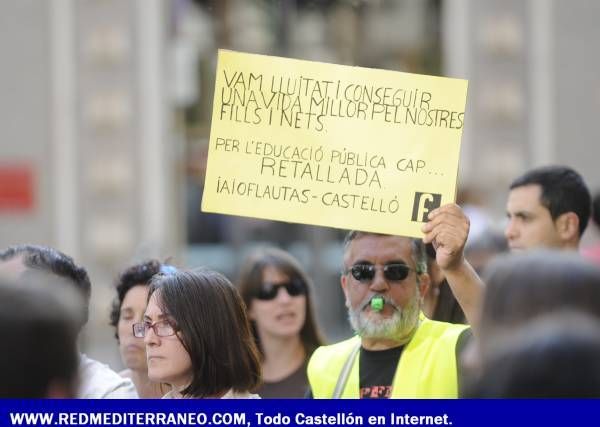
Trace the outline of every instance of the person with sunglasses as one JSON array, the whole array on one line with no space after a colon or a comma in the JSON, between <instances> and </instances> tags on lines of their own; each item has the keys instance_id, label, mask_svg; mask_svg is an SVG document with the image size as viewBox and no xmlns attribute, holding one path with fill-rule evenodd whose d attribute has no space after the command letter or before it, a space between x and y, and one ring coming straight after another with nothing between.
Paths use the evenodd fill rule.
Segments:
<instances>
[{"instance_id":1,"label":"person with sunglasses","mask_svg":"<svg viewBox=\"0 0 600 427\"><path fill-rule=\"evenodd\" d=\"M251 334L244 303L236 289L222 274L209 270L177 271L171 274L160 274L153 277L148 290L149 299L142 322L132 324L134 337L143 338L146 346L148 376L152 381L168 384L172 388L163 398L258 398L252 391L257 388L261 380L260 366L257 349Z\"/></svg>"},{"instance_id":2,"label":"person with sunglasses","mask_svg":"<svg viewBox=\"0 0 600 427\"><path fill-rule=\"evenodd\" d=\"M467 325L456 325L427 319L421 312L422 298L430 282L423 243L433 242L436 252L436 259L471 324L476 319L483 285L478 276L464 258L463 253L469 230L469 220L456 204L447 204L429 213L429 221L422 227L424 240L358 231L349 231L344 244L344 265L341 276L341 285L345 296L350 322L357 335L341 343L317 348L308 364L308 375L313 398L452 398L458 396L459 389L458 356L471 336Z\"/></svg>"},{"instance_id":3,"label":"person with sunglasses","mask_svg":"<svg viewBox=\"0 0 600 427\"><path fill-rule=\"evenodd\" d=\"M246 260L242 268L238 281L240 292L247 306L253 334L260 352L263 375L263 384L256 392L264 398L300 398L306 394L308 383L306 372L306 364L313 351L323 343L314 315L310 292L312 285L310 280L296 259L286 252L275 248L265 248L254 251Z\"/></svg>"}]
</instances>

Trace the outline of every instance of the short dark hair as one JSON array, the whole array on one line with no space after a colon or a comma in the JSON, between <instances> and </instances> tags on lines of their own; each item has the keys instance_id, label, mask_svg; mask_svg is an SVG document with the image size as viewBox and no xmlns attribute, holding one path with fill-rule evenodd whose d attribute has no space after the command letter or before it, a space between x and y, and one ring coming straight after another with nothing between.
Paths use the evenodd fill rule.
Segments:
<instances>
[{"instance_id":1,"label":"short dark hair","mask_svg":"<svg viewBox=\"0 0 600 427\"><path fill-rule=\"evenodd\" d=\"M564 311L550 314L537 319L495 341L493 349L482 362L482 368L479 376L468 382L465 388L465 397L492 398L600 398L600 337L598 333L600 322L597 318L575 311Z\"/></svg>"},{"instance_id":2,"label":"short dark hair","mask_svg":"<svg viewBox=\"0 0 600 427\"><path fill-rule=\"evenodd\" d=\"M581 175L571 168L564 166L546 166L531 170L527 172L513 181L510 186L510 190L520 187L531 185L539 185L541 189L540 203L548 209L553 220L555 220L561 215L568 212L573 212L579 217L579 237L583 234L587 226L591 212L591 197L590 192Z\"/></svg>"},{"instance_id":3,"label":"short dark hair","mask_svg":"<svg viewBox=\"0 0 600 427\"><path fill-rule=\"evenodd\" d=\"M214 271L201 269L192 271L181 271L168 275L158 274L151 281L149 289L149 298L154 292L158 293L161 310L175 321L176 327L181 333L181 342L190 357L193 369L193 378L190 384L181 394L193 397L205 397L216 396L231 389L238 392L254 391L261 383L261 369L257 350L252 336L244 302L236 289L226 277Z\"/></svg>"},{"instance_id":4,"label":"short dark hair","mask_svg":"<svg viewBox=\"0 0 600 427\"><path fill-rule=\"evenodd\" d=\"M131 288L138 285L148 285L153 276L159 273L161 268L161 264L158 260L152 259L131 266L125 269L119 276L116 282L115 287L117 292L117 296L113 301L110 314L110 325L115 328L115 337L119 339L116 329L119 321L121 308L124 298Z\"/></svg>"},{"instance_id":5,"label":"short dark hair","mask_svg":"<svg viewBox=\"0 0 600 427\"><path fill-rule=\"evenodd\" d=\"M295 258L285 251L272 247L267 247L255 251L249 255L241 269L237 283L242 297L248 308L261 286L264 269L269 266L276 268L292 280L300 280L307 288L305 321L300 331L300 336L306 355L310 356L315 349L322 345L324 341L315 319L313 302L311 295L313 284L309 277ZM258 347L262 354L262 348L255 322L251 321L252 331Z\"/></svg>"},{"instance_id":6,"label":"short dark hair","mask_svg":"<svg viewBox=\"0 0 600 427\"><path fill-rule=\"evenodd\" d=\"M57 284L51 288L47 286L40 286L20 280L14 283L0 278L0 336L2 337L4 350L0 352L0 376L2 384L0 388L0 398L46 398L51 386L61 384L73 398L76 394L76 382L79 360L76 345L80 312L80 296L69 286Z\"/></svg>"},{"instance_id":7,"label":"short dark hair","mask_svg":"<svg viewBox=\"0 0 600 427\"><path fill-rule=\"evenodd\" d=\"M422 239L413 238L404 236L396 236L379 233L354 230L349 230L346 235L343 242L344 252L346 252L353 241L361 237L370 235L384 237L401 237L410 240L412 252L411 253L418 274L427 273L427 256L425 246L422 241Z\"/></svg>"},{"instance_id":8,"label":"short dark hair","mask_svg":"<svg viewBox=\"0 0 600 427\"><path fill-rule=\"evenodd\" d=\"M480 337L484 347L497 336L507 331L513 330L536 317L563 309L580 310L600 319L600 268L576 254L555 250L541 250L532 252L502 256L495 259L485 271L484 280L486 284L480 323Z\"/></svg>"},{"instance_id":9,"label":"short dark hair","mask_svg":"<svg viewBox=\"0 0 600 427\"><path fill-rule=\"evenodd\" d=\"M61 252L51 247L35 245L25 244L10 247L0 253L0 261L8 261L17 257L22 257L23 263L28 269L33 270L54 276L60 278L73 285L81 294L83 298L83 313L82 326L87 322L89 314L89 304L91 293L91 283L87 271L82 267L77 265L72 258Z\"/></svg>"}]
</instances>

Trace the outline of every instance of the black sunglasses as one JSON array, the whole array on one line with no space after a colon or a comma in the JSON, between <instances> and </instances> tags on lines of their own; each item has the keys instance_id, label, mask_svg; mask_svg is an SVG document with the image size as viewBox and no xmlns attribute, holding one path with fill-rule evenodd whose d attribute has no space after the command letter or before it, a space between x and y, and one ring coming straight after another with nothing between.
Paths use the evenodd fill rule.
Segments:
<instances>
[{"instance_id":1,"label":"black sunglasses","mask_svg":"<svg viewBox=\"0 0 600 427\"><path fill-rule=\"evenodd\" d=\"M416 271L407 265L402 263L391 263L383 266L383 273L386 280L391 281L401 281L407 278L411 270ZM346 274L350 273L357 281L365 283L372 281L376 274L377 266L372 264L356 264L346 270Z\"/></svg>"},{"instance_id":2,"label":"black sunglasses","mask_svg":"<svg viewBox=\"0 0 600 427\"><path fill-rule=\"evenodd\" d=\"M303 281L298 279L294 279L287 282L273 283L267 282L263 283L258 291L255 295L257 299L264 300L271 300L275 298L278 294L280 288L284 287L287 293L291 296L306 295L307 293L307 288Z\"/></svg>"}]
</instances>

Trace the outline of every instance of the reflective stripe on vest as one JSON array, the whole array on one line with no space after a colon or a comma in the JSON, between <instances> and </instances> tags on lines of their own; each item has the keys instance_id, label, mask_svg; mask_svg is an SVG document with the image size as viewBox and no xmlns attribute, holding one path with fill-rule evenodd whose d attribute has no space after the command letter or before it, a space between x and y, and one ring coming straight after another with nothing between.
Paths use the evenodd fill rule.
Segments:
<instances>
[{"instance_id":1,"label":"reflective stripe on vest","mask_svg":"<svg viewBox=\"0 0 600 427\"><path fill-rule=\"evenodd\" d=\"M420 324L413 338L403 350L393 383L392 398L458 398L458 391L456 361L456 345L459 335L469 326L451 324L423 319ZM313 354L309 362L307 371L314 398L331 398L343 366L352 351L360 342L360 337L354 337L348 340L329 346L320 347ZM359 355L354 362L341 398L359 398Z\"/></svg>"}]
</instances>

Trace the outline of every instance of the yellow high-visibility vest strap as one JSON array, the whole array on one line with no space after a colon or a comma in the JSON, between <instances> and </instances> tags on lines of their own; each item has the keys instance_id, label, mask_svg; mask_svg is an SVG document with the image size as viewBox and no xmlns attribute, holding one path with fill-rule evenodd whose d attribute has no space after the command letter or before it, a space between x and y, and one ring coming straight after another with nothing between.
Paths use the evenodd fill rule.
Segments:
<instances>
[{"instance_id":1,"label":"yellow high-visibility vest strap","mask_svg":"<svg viewBox=\"0 0 600 427\"><path fill-rule=\"evenodd\" d=\"M360 345L360 339L357 335L347 340L331 345L317 348L310 359L307 368L307 374L312 392L313 398L331 398L342 369L346 361L356 346ZM349 388L347 384L346 390Z\"/></svg>"},{"instance_id":2,"label":"yellow high-visibility vest strap","mask_svg":"<svg viewBox=\"0 0 600 427\"><path fill-rule=\"evenodd\" d=\"M459 336L468 326L451 324L423 319L410 343L403 350L393 383L392 397L431 398L452 398L458 396L456 360L456 344ZM357 336L348 340L329 346L321 347L315 351L308 365L308 376L314 398L327 398L331 397L341 371L349 355L360 341ZM359 398L359 357L356 357L348 378L342 397Z\"/></svg>"}]
</instances>

